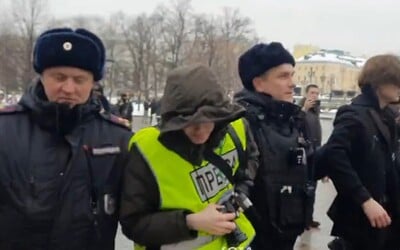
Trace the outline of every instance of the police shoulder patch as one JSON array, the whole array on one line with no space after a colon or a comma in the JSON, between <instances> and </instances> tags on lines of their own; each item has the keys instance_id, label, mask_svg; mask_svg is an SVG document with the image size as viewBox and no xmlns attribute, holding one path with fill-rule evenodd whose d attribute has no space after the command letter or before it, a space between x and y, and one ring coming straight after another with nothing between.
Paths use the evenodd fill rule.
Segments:
<instances>
[{"instance_id":1,"label":"police shoulder patch","mask_svg":"<svg viewBox=\"0 0 400 250\"><path fill-rule=\"evenodd\" d=\"M0 108L0 115L7 114L12 114L21 112L25 111L25 108L22 106L18 104L14 104L16 105L8 105Z\"/></svg>"},{"instance_id":2,"label":"police shoulder patch","mask_svg":"<svg viewBox=\"0 0 400 250\"><path fill-rule=\"evenodd\" d=\"M129 130L131 130L129 121L125 119L107 112L102 112L100 113L99 113L102 118L114 124Z\"/></svg>"}]
</instances>

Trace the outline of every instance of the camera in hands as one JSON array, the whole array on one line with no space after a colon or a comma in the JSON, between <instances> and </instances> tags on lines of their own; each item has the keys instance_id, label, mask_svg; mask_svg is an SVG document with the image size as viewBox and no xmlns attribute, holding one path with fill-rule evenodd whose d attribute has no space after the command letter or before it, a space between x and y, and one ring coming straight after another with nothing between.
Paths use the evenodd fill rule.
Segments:
<instances>
[{"instance_id":1,"label":"camera in hands","mask_svg":"<svg viewBox=\"0 0 400 250\"><path fill-rule=\"evenodd\" d=\"M224 206L220 210L220 212L225 213L235 213L237 218L240 212L242 212L246 210L252 206L250 199L244 194L239 192L235 192L232 190L228 190L221 198L217 204ZM229 247L237 247L242 243L247 240L246 234L240 230L237 226L236 229L227 235L226 236L227 243Z\"/></svg>"}]
</instances>

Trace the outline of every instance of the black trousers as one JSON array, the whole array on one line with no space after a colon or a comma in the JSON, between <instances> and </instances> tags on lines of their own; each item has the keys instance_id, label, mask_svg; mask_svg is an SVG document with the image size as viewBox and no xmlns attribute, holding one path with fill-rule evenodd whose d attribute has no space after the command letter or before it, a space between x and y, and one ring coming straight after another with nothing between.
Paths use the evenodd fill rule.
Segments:
<instances>
[{"instance_id":1,"label":"black trousers","mask_svg":"<svg viewBox=\"0 0 400 250\"><path fill-rule=\"evenodd\" d=\"M272 233L268 235L265 234L256 236L254 240L251 245L251 249L254 250L293 250L297 237L298 236L294 236L291 238L281 239Z\"/></svg>"},{"instance_id":2,"label":"black trousers","mask_svg":"<svg viewBox=\"0 0 400 250\"><path fill-rule=\"evenodd\" d=\"M345 246L346 246L345 250L400 250L400 239L399 235L400 231L398 226L389 226L388 228L382 229L372 229L369 235L361 239L348 239L344 238ZM336 250L342 250L341 248Z\"/></svg>"}]
</instances>

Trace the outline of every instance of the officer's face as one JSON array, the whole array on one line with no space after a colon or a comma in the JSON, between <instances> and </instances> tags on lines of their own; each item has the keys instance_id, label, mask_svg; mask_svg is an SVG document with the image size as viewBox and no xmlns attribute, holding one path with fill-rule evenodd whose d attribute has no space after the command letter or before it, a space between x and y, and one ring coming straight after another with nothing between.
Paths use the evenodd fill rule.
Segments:
<instances>
[{"instance_id":1,"label":"officer's face","mask_svg":"<svg viewBox=\"0 0 400 250\"><path fill-rule=\"evenodd\" d=\"M293 96L295 84L293 83L294 67L290 64L283 64L276 67L269 69L263 76L257 77L253 79L253 83L254 87L257 92L265 93L270 95L277 100L289 102L293 102Z\"/></svg>"},{"instance_id":2,"label":"officer's face","mask_svg":"<svg viewBox=\"0 0 400 250\"><path fill-rule=\"evenodd\" d=\"M78 104L82 104L86 102L90 96L91 90L94 85L94 81L92 73L78 68L70 67L53 67L47 69L43 71L41 78L45 91L48 100L52 102L63 103L69 104L71 108L72 107Z\"/></svg>"},{"instance_id":3,"label":"officer's face","mask_svg":"<svg viewBox=\"0 0 400 250\"><path fill-rule=\"evenodd\" d=\"M183 129L184 132L191 141L192 143L197 144L204 144L209 138L214 129L215 125L213 122L208 122L204 123L201 123L195 124L188 126Z\"/></svg>"}]
</instances>

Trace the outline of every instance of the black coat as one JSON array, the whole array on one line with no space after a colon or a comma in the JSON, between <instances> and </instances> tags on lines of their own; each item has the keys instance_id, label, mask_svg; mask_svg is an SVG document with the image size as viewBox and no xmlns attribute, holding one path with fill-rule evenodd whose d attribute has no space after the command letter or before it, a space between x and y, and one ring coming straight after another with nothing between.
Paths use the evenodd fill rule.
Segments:
<instances>
[{"instance_id":1,"label":"black coat","mask_svg":"<svg viewBox=\"0 0 400 250\"><path fill-rule=\"evenodd\" d=\"M395 223L398 219L399 183L399 167L396 163L394 156L398 146L393 116L388 109L380 110L377 98L372 89L368 88L363 89L363 93L354 99L350 105L343 106L339 109L334 122L334 129L327 143L318 154L317 161L317 168L325 167L336 188L338 193L328 213L334 224L331 234L350 239L362 239L367 236L372 229L368 220L362 209L362 204L371 197L385 206Z\"/></svg>"},{"instance_id":2,"label":"black coat","mask_svg":"<svg viewBox=\"0 0 400 250\"><path fill-rule=\"evenodd\" d=\"M103 198L106 194L113 197L114 204L118 204L121 177L127 155L127 146L131 132L113 122L112 116L100 116L99 107L90 102L72 109L44 101L43 89L40 83L23 96L20 105L4 109L0 113L0 185L0 249L5 250L13 249L20 250L30 249L35 250L87 249L104 250L113 250L118 218L118 207L109 215L105 213ZM91 198L98 201L97 231L94 226L94 219L91 207Z\"/></svg>"},{"instance_id":3,"label":"black coat","mask_svg":"<svg viewBox=\"0 0 400 250\"><path fill-rule=\"evenodd\" d=\"M121 103L119 105L119 114L121 117L130 121L132 121L132 117L133 107L131 102L129 101L121 101Z\"/></svg>"},{"instance_id":4,"label":"black coat","mask_svg":"<svg viewBox=\"0 0 400 250\"><path fill-rule=\"evenodd\" d=\"M96 99L95 97L95 101L99 102L99 104L104 111L108 113L110 113L117 116L120 116L119 106L115 105L110 103L104 95L100 95L99 97L98 95ZM133 110L133 108L132 107L131 114Z\"/></svg>"}]
</instances>

